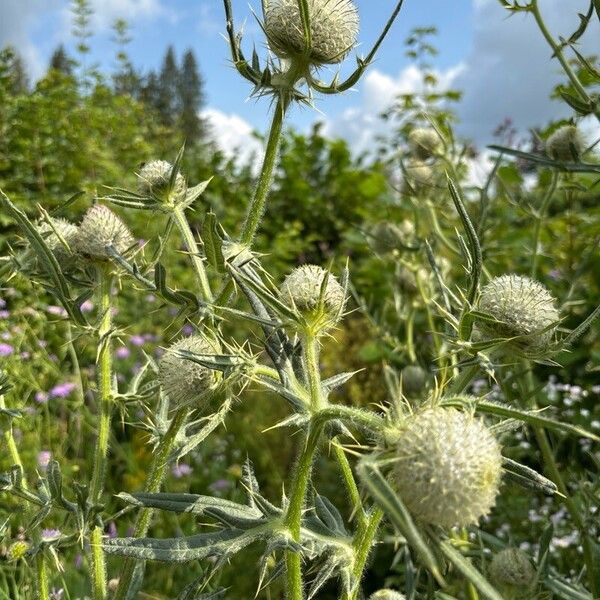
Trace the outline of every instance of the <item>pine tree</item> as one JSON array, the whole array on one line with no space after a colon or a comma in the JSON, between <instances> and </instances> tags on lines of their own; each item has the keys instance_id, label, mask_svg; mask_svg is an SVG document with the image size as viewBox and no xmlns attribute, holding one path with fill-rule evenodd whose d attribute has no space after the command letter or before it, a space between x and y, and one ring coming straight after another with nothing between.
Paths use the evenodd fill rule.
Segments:
<instances>
[{"instance_id":1,"label":"pine tree","mask_svg":"<svg viewBox=\"0 0 600 600\"><path fill-rule=\"evenodd\" d=\"M200 141L206 134L206 124L199 114L200 110L204 104L203 81L199 72L196 59L192 50L188 50L184 55L179 80L179 97L181 109L179 120L179 125L186 140L188 145L194 145Z\"/></svg>"},{"instance_id":2,"label":"pine tree","mask_svg":"<svg viewBox=\"0 0 600 600\"><path fill-rule=\"evenodd\" d=\"M141 86L139 97L139 100L143 103L157 110L159 103L160 87L159 78L154 71L150 71L146 77L144 82Z\"/></svg>"},{"instance_id":3,"label":"pine tree","mask_svg":"<svg viewBox=\"0 0 600 600\"><path fill-rule=\"evenodd\" d=\"M0 73L6 90L12 95L19 95L27 92L29 87L28 77L21 57L13 47L7 45L0 53Z\"/></svg>"},{"instance_id":4,"label":"pine tree","mask_svg":"<svg viewBox=\"0 0 600 600\"><path fill-rule=\"evenodd\" d=\"M114 36L113 39L117 46L116 60L118 66L117 71L113 76L114 89L117 94L126 94L136 98L139 97L141 84L140 78L129 59L126 49L131 40L129 33L129 24L123 19L116 19L113 25Z\"/></svg>"},{"instance_id":5,"label":"pine tree","mask_svg":"<svg viewBox=\"0 0 600 600\"><path fill-rule=\"evenodd\" d=\"M69 58L62 43L52 54L49 64L49 69L58 71L65 75L70 76L73 74L73 60Z\"/></svg>"},{"instance_id":6,"label":"pine tree","mask_svg":"<svg viewBox=\"0 0 600 600\"><path fill-rule=\"evenodd\" d=\"M169 46L165 55L159 78L159 82L156 107L161 117L161 121L166 125L174 125L177 121L180 108L178 100L178 88L179 72L173 47Z\"/></svg>"}]
</instances>

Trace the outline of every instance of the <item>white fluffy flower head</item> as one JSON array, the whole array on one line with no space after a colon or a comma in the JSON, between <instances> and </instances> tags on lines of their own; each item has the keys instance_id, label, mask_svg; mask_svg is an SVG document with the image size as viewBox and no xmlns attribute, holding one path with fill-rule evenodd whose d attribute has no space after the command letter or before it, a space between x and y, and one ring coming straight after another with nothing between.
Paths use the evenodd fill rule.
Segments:
<instances>
[{"instance_id":1,"label":"white fluffy flower head","mask_svg":"<svg viewBox=\"0 0 600 600\"><path fill-rule=\"evenodd\" d=\"M502 458L498 442L483 422L464 412L453 409L437 408L428 408L407 418L399 427L394 445L396 461L391 475L393 484L402 500L415 517L424 522L448 528L458 525L474 524L494 506L500 483Z\"/></svg>"},{"instance_id":2,"label":"white fluffy flower head","mask_svg":"<svg viewBox=\"0 0 600 600\"><path fill-rule=\"evenodd\" d=\"M147 163L143 166L138 175L139 179L138 186L140 193L149 195L160 202L166 202L180 197L184 194L186 187L185 180L181 173L177 173L175 180L173 189L169 192L169 187L171 175L173 167L169 162L161 160L156 160Z\"/></svg>"},{"instance_id":3,"label":"white fluffy flower head","mask_svg":"<svg viewBox=\"0 0 600 600\"><path fill-rule=\"evenodd\" d=\"M356 44L359 26L359 20L357 8L352 0L307 0L310 22L311 45L305 50L304 32L298 0L265 0L263 4L264 8L264 27L271 50L278 56L285 59L303 59L316 66L339 63Z\"/></svg>"},{"instance_id":4,"label":"white fluffy flower head","mask_svg":"<svg viewBox=\"0 0 600 600\"><path fill-rule=\"evenodd\" d=\"M78 227L72 223L64 219L56 218L50 218L50 223L44 222L38 225L37 229L42 236L46 244L55 256L59 262L66 260L72 257L72 252L75 247L78 234Z\"/></svg>"},{"instance_id":5,"label":"white fluffy flower head","mask_svg":"<svg viewBox=\"0 0 600 600\"><path fill-rule=\"evenodd\" d=\"M345 292L335 276L321 267L314 265L304 265L295 269L287 276L282 285L280 292L282 301L291 307L295 308L306 320L309 326L315 329L325 330L335 325L342 315L346 300ZM325 287L323 287L326 278L327 280Z\"/></svg>"},{"instance_id":6,"label":"white fluffy flower head","mask_svg":"<svg viewBox=\"0 0 600 600\"><path fill-rule=\"evenodd\" d=\"M382 589L373 593L369 598L369 600L405 600L405 596L399 592L389 589Z\"/></svg>"},{"instance_id":7,"label":"white fluffy flower head","mask_svg":"<svg viewBox=\"0 0 600 600\"><path fill-rule=\"evenodd\" d=\"M417 159L424 160L436 155L440 151L441 143L439 136L433 128L425 128L419 127L414 129L409 133L408 138L409 145L411 150Z\"/></svg>"},{"instance_id":8,"label":"white fluffy flower head","mask_svg":"<svg viewBox=\"0 0 600 600\"><path fill-rule=\"evenodd\" d=\"M585 141L577 127L572 125L566 125L561 127L551 134L546 142L546 152L550 158L563 162L578 161L585 150Z\"/></svg>"},{"instance_id":9,"label":"white fluffy flower head","mask_svg":"<svg viewBox=\"0 0 600 600\"><path fill-rule=\"evenodd\" d=\"M98 260L106 260L110 257L106 247L112 246L121 254L125 253L133 244L134 240L128 228L120 218L106 206L99 204L95 204L87 210L79 227L75 245L78 252L82 254Z\"/></svg>"},{"instance_id":10,"label":"white fluffy flower head","mask_svg":"<svg viewBox=\"0 0 600 600\"><path fill-rule=\"evenodd\" d=\"M200 402L207 398L216 381L216 373L207 367L179 356L178 351L185 351L200 355L211 355L219 353L215 343L201 335L195 335L181 339L174 343L166 350L159 363L159 379L163 390L171 402L171 408L178 408L186 405Z\"/></svg>"},{"instance_id":11,"label":"white fluffy flower head","mask_svg":"<svg viewBox=\"0 0 600 600\"><path fill-rule=\"evenodd\" d=\"M559 319L559 313L556 307L554 298L542 284L527 277L515 275L505 275L492 279L482 290L478 305L478 310L492 316L496 321L479 320L478 328L485 336L495 338L516 338L505 346L507 350L514 351L524 356L533 357L543 354L551 345L556 324Z\"/></svg>"}]
</instances>

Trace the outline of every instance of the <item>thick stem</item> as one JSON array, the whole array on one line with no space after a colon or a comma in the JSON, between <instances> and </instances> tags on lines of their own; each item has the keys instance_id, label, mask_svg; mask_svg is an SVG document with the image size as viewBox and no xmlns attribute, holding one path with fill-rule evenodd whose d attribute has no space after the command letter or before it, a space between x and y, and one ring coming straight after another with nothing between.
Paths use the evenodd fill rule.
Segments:
<instances>
[{"instance_id":1,"label":"thick stem","mask_svg":"<svg viewBox=\"0 0 600 600\"><path fill-rule=\"evenodd\" d=\"M240 238L242 244L250 245L254 239L264 212L277 158L285 116L289 103L286 94L281 94L278 99L275 109L267 143L262 169L259 178L243 227Z\"/></svg>"},{"instance_id":2,"label":"thick stem","mask_svg":"<svg viewBox=\"0 0 600 600\"><path fill-rule=\"evenodd\" d=\"M180 207L175 207L172 214L185 244L186 249L190 256L194 269L198 283L203 299L209 302L212 301L212 293L202 258L198 252L198 247L192 231L187 220L184 213L184 209Z\"/></svg>"},{"instance_id":3,"label":"thick stem","mask_svg":"<svg viewBox=\"0 0 600 600\"><path fill-rule=\"evenodd\" d=\"M106 569L102 545L102 527L96 526L92 531L90 539L92 588L93 596L93 600L103 600L107 597L106 580Z\"/></svg>"},{"instance_id":4,"label":"thick stem","mask_svg":"<svg viewBox=\"0 0 600 600\"><path fill-rule=\"evenodd\" d=\"M177 411L159 444L155 453L144 491L150 493L159 492L165 475L169 456L178 432L185 422L188 412L187 407ZM131 558L125 558L119 578L119 583L116 591L113 600L123 600L128 597L136 564L136 560ZM138 538L145 537L149 528L153 510L148 508L144 508L139 512L134 531L133 537Z\"/></svg>"},{"instance_id":5,"label":"thick stem","mask_svg":"<svg viewBox=\"0 0 600 600\"><path fill-rule=\"evenodd\" d=\"M536 278L539 259L539 249L542 224L547 212L551 200L557 185L558 179L558 173L554 170L549 188L543 199L537 214L534 228L533 243L531 267L530 275L532 279Z\"/></svg>"},{"instance_id":6,"label":"thick stem","mask_svg":"<svg viewBox=\"0 0 600 600\"><path fill-rule=\"evenodd\" d=\"M337 442L337 438L332 441L332 446L334 454L340 468L346 489L352 506L353 514L356 515L357 525L357 535L362 535L367 525L367 520L359 490L354 477L350 463L342 447Z\"/></svg>"},{"instance_id":7,"label":"thick stem","mask_svg":"<svg viewBox=\"0 0 600 600\"><path fill-rule=\"evenodd\" d=\"M38 597L39 600L50 600L49 589L48 574L45 559L43 553L40 552L36 557L36 578Z\"/></svg>"},{"instance_id":8,"label":"thick stem","mask_svg":"<svg viewBox=\"0 0 600 600\"><path fill-rule=\"evenodd\" d=\"M320 424L315 425L311 424L296 466L289 503L284 522L288 528L294 541L300 542L301 522L305 499L311 472L313 460L322 428ZM286 556L287 600L303 600L304 596L302 569L302 558L299 553L287 550Z\"/></svg>"},{"instance_id":9,"label":"thick stem","mask_svg":"<svg viewBox=\"0 0 600 600\"><path fill-rule=\"evenodd\" d=\"M100 503L105 480L113 402L112 377L112 345L111 340L112 318L111 293L112 278L107 270L99 270L100 296L99 306L102 317L98 333L99 337L99 346L97 363L98 375L98 391L100 410L96 445L94 455L94 464L89 494L89 499L92 504L96 505ZM96 524L92 531L90 540L93 595L94 600L104 600L106 596L106 570L102 545L102 528Z\"/></svg>"}]
</instances>

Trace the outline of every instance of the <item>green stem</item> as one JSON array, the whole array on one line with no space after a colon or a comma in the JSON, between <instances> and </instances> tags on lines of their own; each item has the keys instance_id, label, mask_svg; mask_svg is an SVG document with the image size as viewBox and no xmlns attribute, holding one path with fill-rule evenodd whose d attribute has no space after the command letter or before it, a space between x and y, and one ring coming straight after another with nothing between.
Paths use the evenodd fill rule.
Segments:
<instances>
[{"instance_id":1,"label":"green stem","mask_svg":"<svg viewBox=\"0 0 600 600\"><path fill-rule=\"evenodd\" d=\"M410 313L408 316L406 324L406 340L407 352L409 359L410 363L416 363L417 359L414 347L414 309L411 308Z\"/></svg>"},{"instance_id":2,"label":"green stem","mask_svg":"<svg viewBox=\"0 0 600 600\"><path fill-rule=\"evenodd\" d=\"M259 178L241 233L240 240L242 244L250 245L254 239L264 212L267 199L272 180L278 153L285 116L289 103L286 94L281 94L278 99L275 109L267 143L262 169Z\"/></svg>"},{"instance_id":3,"label":"green stem","mask_svg":"<svg viewBox=\"0 0 600 600\"><path fill-rule=\"evenodd\" d=\"M89 498L92 505L99 505L101 498L105 481L113 401L112 378L112 345L111 340L112 318L111 295L112 277L107 269L99 269L100 299L99 306L102 317L98 332L99 338L99 346L97 363L98 375L98 391L100 410L96 445L94 455L94 464L89 494ZM90 543L91 549L91 560L93 591L93 600L103 600L106 596L106 570L102 545L102 528L96 524L92 530Z\"/></svg>"},{"instance_id":4,"label":"green stem","mask_svg":"<svg viewBox=\"0 0 600 600\"><path fill-rule=\"evenodd\" d=\"M78 356L74 346L74 338L72 328L71 321L67 321L67 344L69 356L71 360L74 376L76 377L78 401L79 401L79 406L83 406L84 402L84 394L83 381Z\"/></svg>"},{"instance_id":5,"label":"green stem","mask_svg":"<svg viewBox=\"0 0 600 600\"><path fill-rule=\"evenodd\" d=\"M309 426L294 474L289 503L284 520L292 538L296 542L300 542L301 523L307 489L309 484L313 460L324 423L313 418ZM311 400L311 406L313 410L318 410L322 403L322 395L320 375L318 360L318 340L314 335L306 334L303 340L303 350L304 364L307 374ZM302 557L300 553L287 550L286 557L287 600L302 600L304 596L304 589L302 571Z\"/></svg>"},{"instance_id":6,"label":"green stem","mask_svg":"<svg viewBox=\"0 0 600 600\"><path fill-rule=\"evenodd\" d=\"M289 529L292 538L296 543L300 541L301 522L307 488L309 483L313 460L317 447L322 428L321 424L310 424L308 433L305 438L304 443L296 469L288 507L285 518L284 523ZM302 559L301 554L291 551L286 551L287 600L303 600L304 596L302 570Z\"/></svg>"},{"instance_id":7,"label":"green stem","mask_svg":"<svg viewBox=\"0 0 600 600\"><path fill-rule=\"evenodd\" d=\"M45 559L43 553L40 552L36 557L36 573L38 597L39 600L50 600L49 590L48 575Z\"/></svg>"},{"instance_id":8,"label":"green stem","mask_svg":"<svg viewBox=\"0 0 600 600\"><path fill-rule=\"evenodd\" d=\"M186 249L190 256L195 272L199 287L201 291L203 299L209 302L212 301L212 293L202 258L199 254L197 244L182 207L178 206L173 209L172 214L185 244Z\"/></svg>"},{"instance_id":9,"label":"green stem","mask_svg":"<svg viewBox=\"0 0 600 600\"><path fill-rule=\"evenodd\" d=\"M92 578L92 591L94 600L104 600L107 594L106 583L106 569L102 545L102 528L96 525L92 531L90 539Z\"/></svg>"},{"instance_id":10,"label":"green stem","mask_svg":"<svg viewBox=\"0 0 600 600\"><path fill-rule=\"evenodd\" d=\"M332 446L334 454L340 468L345 485L349 496L353 511L356 516L357 522L357 535L362 535L367 525L367 518L363 506L359 490L354 477L350 463L342 447L337 442L337 438L332 440Z\"/></svg>"},{"instance_id":11,"label":"green stem","mask_svg":"<svg viewBox=\"0 0 600 600\"><path fill-rule=\"evenodd\" d=\"M363 576L364 570L369 556L372 549L374 540L384 515L383 511L378 507L374 508L367 521L367 524L362 534L357 533L354 541L355 555L353 574L358 583L355 590L345 596L342 600L356 600L359 598L360 586L359 584Z\"/></svg>"},{"instance_id":12,"label":"green stem","mask_svg":"<svg viewBox=\"0 0 600 600\"><path fill-rule=\"evenodd\" d=\"M447 396L459 395L467 388L479 370L479 364L473 364L464 369L460 374L458 378L454 379L449 388L445 394Z\"/></svg>"},{"instance_id":13,"label":"green stem","mask_svg":"<svg viewBox=\"0 0 600 600\"><path fill-rule=\"evenodd\" d=\"M155 452L149 474L146 483L144 492L153 493L159 492L165 475L169 456L178 432L185 422L188 412L187 407L178 410L161 440ZM123 600L128 597L137 560L130 558L125 558L119 578L119 583L116 591L113 600ZM148 508L142 508L138 515L133 535L136 538L145 537L149 528L153 510Z\"/></svg>"},{"instance_id":14,"label":"green stem","mask_svg":"<svg viewBox=\"0 0 600 600\"><path fill-rule=\"evenodd\" d=\"M561 495L560 499L564 504L580 534L582 542L584 558L590 589L594 598L600 596L600 579L596 577L596 570L593 545L583 517L576 503L571 496L559 469L547 435L545 429L538 425L532 425L544 462L544 467L551 480L555 483ZM536 388L532 370L531 363L526 362L526 397L532 394ZM531 402L533 410L537 408L537 402L534 394Z\"/></svg>"},{"instance_id":15,"label":"green stem","mask_svg":"<svg viewBox=\"0 0 600 600\"><path fill-rule=\"evenodd\" d=\"M14 438L12 424L12 420L11 420L8 427L4 430L3 435L7 445L12 464L18 466L23 474L24 475L24 470L19 451ZM6 409L6 406L4 396L0 395L0 409ZM27 483L23 475L22 486L27 491Z\"/></svg>"},{"instance_id":16,"label":"green stem","mask_svg":"<svg viewBox=\"0 0 600 600\"><path fill-rule=\"evenodd\" d=\"M539 251L541 231L542 224L552 197L557 186L558 178L558 173L553 171L550 185L547 192L542 200L539 210L536 216L536 220L534 228L531 270L530 275L532 279L535 279L537 271L539 259Z\"/></svg>"},{"instance_id":17,"label":"green stem","mask_svg":"<svg viewBox=\"0 0 600 600\"><path fill-rule=\"evenodd\" d=\"M570 81L577 92L584 102L590 103L591 99L584 87L564 55L561 48L556 42L547 27L538 6L538 0L532 0L530 6L536 22L543 36L553 51L553 55L557 58ZM600 122L600 109L596 108L593 113Z\"/></svg>"}]
</instances>

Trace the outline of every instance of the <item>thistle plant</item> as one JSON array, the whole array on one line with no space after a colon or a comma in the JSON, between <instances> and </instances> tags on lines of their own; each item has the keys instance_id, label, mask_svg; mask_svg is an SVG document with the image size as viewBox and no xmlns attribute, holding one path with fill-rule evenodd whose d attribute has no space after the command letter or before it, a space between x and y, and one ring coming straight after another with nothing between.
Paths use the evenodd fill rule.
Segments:
<instances>
[{"instance_id":1,"label":"thistle plant","mask_svg":"<svg viewBox=\"0 0 600 600\"><path fill-rule=\"evenodd\" d=\"M257 567L236 576L255 579L256 596L306 600L325 597L330 587L340 600L423 598L505 599L536 592L536 585L563 598L592 598L599 581L591 493L564 480L549 435L599 441L596 433L540 410L544 400L533 369L538 362L552 368L599 314L597 308L569 333L561 325L568 298L558 298L537 280L542 217L536 223L530 264L518 263L531 277L501 269L485 242L491 184L478 192L478 214L463 190L464 150L441 114L420 115L403 134L402 164L394 167L407 178L390 208L400 216L368 227L363 246L375 249L372 270L389 274L390 296L375 315L353 282L350 266L299 264L279 278L268 271L268 259L252 246L266 209L286 111L293 102L312 103L314 95L341 93L356 83L372 60L400 9L400 1L372 50L345 82L319 80L319 68L344 61L357 43L359 18L351 0L263 0L262 23L269 51L265 61L245 59L228 0L224 1L233 65L254 86L253 93L274 98L273 119L258 180L239 231L229 231L210 208L197 202L211 182L193 183L182 168L183 148L171 163L157 158L138 169L136 190L113 186L90 206L77 224L43 213L36 224L3 193L0 198L3 209L20 228L26 250L9 262L15 277L20 272L53 295L75 334L68 345L92 344L95 354L90 376L78 382L86 390L84 412L94 439L92 460L75 475L54 459L32 472L12 423L25 416L9 407L10 379L0 377L0 416L10 424L3 432L12 467L0 476L0 491L19 507L26 527L20 534L0 525L8 560L36 573L27 589L48 600L53 572L75 551L83 554L87 569L85 594L96 600L122 600L151 595L147 562L189 565L189 574L169 592L180 600L234 597L219 581L229 562L252 545L263 549ZM209 436L235 420L240 404L283 401L285 416L272 418L269 428L283 430L295 448L283 488L277 494L261 485L250 455L241 469L238 496L162 491L168 470L209 443ZM511 494L521 493L525 504L540 496L564 504L580 537L584 562L576 579L564 576L550 563L551 526L539 540L536 560L485 530L487 521L503 518L498 507ZM377 405L350 406L338 397L357 372L325 373L323 357L354 313L361 313L389 351L381 376L382 397ZM135 295L159 300L173 320L161 340L161 357L146 356L129 381L115 376L116 344L125 331L114 311ZM132 428L144 433L144 481L109 496L106 475L123 462L117 437ZM546 162L583 169L586 151L573 129L548 138ZM137 210L165 224L164 234L149 242L151 256L137 243L128 223ZM383 547L391 555L389 588L371 589L365 575ZM514 432L531 429L542 457L540 472L518 453ZM165 264L178 241L190 273L179 278ZM474 388L477 375L497 383L499 399ZM344 490L336 498L324 490L333 472ZM550 186L542 216L560 183L558 176ZM59 521L62 531L44 535L46 528ZM201 225L188 219L192 209L201 214ZM171 516L155 528L155 521L164 512ZM117 531L108 536L107 523L115 521ZM93 297L95 311L82 310Z\"/></svg>"}]
</instances>

